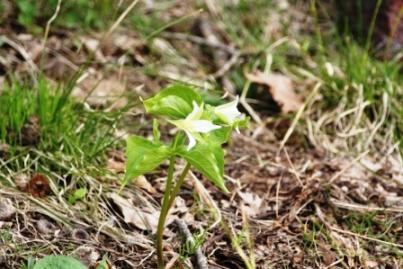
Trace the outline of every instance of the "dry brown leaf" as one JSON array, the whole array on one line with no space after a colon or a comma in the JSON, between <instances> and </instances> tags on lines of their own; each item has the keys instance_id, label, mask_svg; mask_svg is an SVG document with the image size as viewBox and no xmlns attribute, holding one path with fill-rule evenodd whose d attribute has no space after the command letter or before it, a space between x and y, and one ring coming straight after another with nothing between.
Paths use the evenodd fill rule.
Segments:
<instances>
[{"instance_id":1,"label":"dry brown leaf","mask_svg":"<svg viewBox=\"0 0 403 269\"><path fill-rule=\"evenodd\" d=\"M85 48L91 53L94 53L95 55L96 60L97 60L102 63L103 63L106 61L105 57L102 52L99 48L99 40L95 38L88 36L82 36L80 39Z\"/></svg>"},{"instance_id":2,"label":"dry brown leaf","mask_svg":"<svg viewBox=\"0 0 403 269\"><path fill-rule=\"evenodd\" d=\"M126 89L126 85L120 81L120 79L116 76L111 76L111 77L102 79L99 75L95 75L86 79L82 82L73 90L72 95L75 98L79 101L86 101L90 105L95 107L99 107L107 105L108 103L112 103L112 108L116 109L124 107L127 103L127 99L122 97Z\"/></svg>"},{"instance_id":3,"label":"dry brown leaf","mask_svg":"<svg viewBox=\"0 0 403 269\"><path fill-rule=\"evenodd\" d=\"M155 194L157 191L149 182L144 176L139 176L134 180L134 184L140 188L144 189L145 190L151 194Z\"/></svg>"},{"instance_id":4,"label":"dry brown leaf","mask_svg":"<svg viewBox=\"0 0 403 269\"><path fill-rule=\"evenodd\" d=\"M267 86L269 91L273 98L278 104L281 108L282 112L286 113L290 112L294 112L298 110L303 104L301 97L295 93L292 81L291 79L279 73L266 73L258 71L253 73L247 73L246 76L247 79L254 83L261 84Z\"/></svg>"},{"instance_id":5,"label":"dry brown leaf","mask_svg":"<svg viewBox=\"0 0 403 269\"><path fill-rule=\"evenodd\" d=\"M259 214L263 201L263 199L261 198L256 194L249 192L238 192L238 195L241 197L245 204L245 213L249 216L253 217Z\"/></svg>"},{"instance_id":6,"label":"dry brown leaf","mask_svg":"<svg viewBox=\"0 0 403 269\"><path fill-rule=\"evenodd\" d=\"M111 158L107 160L107 164L106 165L107 169L112 171L116 173L120 173L125 171L125 163L114 159L115 158Z\"/></svg>"},{"instance_id":7,"label":"dry brown leaf","mask_svg":"<svg viewBox=\"0 0 403 269\"><path fill-rule=\"evenodd\" d=\"M158 220L159 216L159 212L152 208L140 208L136 207L128 200L114 193L108 195L111 200L119 207L123 216L125 223L132 224L138 228L142 230L151 230L154 234L157 229ZM168 216L166 224L172 223L173 219Z\"/></svg>"}]
</instances>

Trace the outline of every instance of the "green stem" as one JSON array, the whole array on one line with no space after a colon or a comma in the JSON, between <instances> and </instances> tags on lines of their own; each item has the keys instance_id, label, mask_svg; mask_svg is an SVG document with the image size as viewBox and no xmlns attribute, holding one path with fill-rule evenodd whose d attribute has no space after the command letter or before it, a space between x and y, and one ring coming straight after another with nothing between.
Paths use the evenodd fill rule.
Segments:
<instances>
[{"instance_id":1,"label":"green stem","mask_svg":"<svg viewBox=\"0 0 403 269\"><path fill-rule=\"evenodd\" d=\"M171 191L173 180L173 175L175 163L175 157L171 157L169 166L168 171L168 175L162 203L160 216L159 217L157 229L157 236L156 243L157 247L158 265L158 269L164 269L163 250L163 232L168 211L169 211L169 203Z\"/></svg>"},{"instance_id":2,"label":"green stem","mask_svg":"<svg viewBox=\"0 0 403 269\"><path fill-rule=\"evenodd\" d=\"M188 172L191 166L188 162L177 180L174 188L171 193L169 201L169 205L168 210L172 207L174 201L179 192L181 187Z\"/></svg>"},{"instance_id":3,"label":"green stem","mask_svg":"<svg viewBox=\"0 0 403 269\"><path fill-rule=\"evenodd\" d=\"M188 162L183 170L176 183L173 189L172 189L174 165L175 159L171 157L168 173L168 177L164 194L162 206L160 215L158 223L157 234L157 245L158 265L158 269L164 269L163 250L163 232L167 216L168 216L169 210L172 206L175 199L179 192L181 185L182 185L191 165Z\"/></svg>"}]
</instances>

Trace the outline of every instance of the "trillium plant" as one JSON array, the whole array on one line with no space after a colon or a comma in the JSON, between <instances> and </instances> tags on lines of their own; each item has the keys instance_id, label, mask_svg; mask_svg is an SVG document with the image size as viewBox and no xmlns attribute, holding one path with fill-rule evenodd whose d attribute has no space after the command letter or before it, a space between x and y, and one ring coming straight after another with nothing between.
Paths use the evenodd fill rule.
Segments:
<instances>
[{"instance_id":1,"label":"trillium plant","mask_svg":"<svg viewBox=\"0 0 403 269\"><path fill-rule=\"evenodd\" d=\"M178 194L186 176L190 169L195 169L201 173L217 187L224 192L228 192L223 180L224 166L224 152L222 146L230 137L231 132L245 126L249 120L237 110L238 98L231 102L216 106L206 104L199 93L190 87L183 85L175 85L164 89L153 97L143 101L147 113L157 117L153 122L153 141L139 136L132 136L128 138L126 151L127 159L124 184L141 175L154 171L159 165L168 160L169 164L165 188L157 230L156 243L159 269L164 268L163 251L163 231L168 213L173 204L175 199ZM160 139L159 120L164 120L177 130L176 134L170 143L163 143ZM175 165L178 158L182 159L187 163L175 181L174 179Z\"/></svg>"}]
</instances>

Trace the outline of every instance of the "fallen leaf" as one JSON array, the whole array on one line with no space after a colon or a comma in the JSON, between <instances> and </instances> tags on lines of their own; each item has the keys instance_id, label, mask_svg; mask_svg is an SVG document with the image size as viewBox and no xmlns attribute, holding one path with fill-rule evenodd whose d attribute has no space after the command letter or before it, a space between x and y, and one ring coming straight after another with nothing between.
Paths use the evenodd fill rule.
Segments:
<instances>
[{"instance_id":1,"label":"fallen leaf","mask_svg":"<svg viewBox=\"0 0 403 269\"><path fill-rule=\"evenodd\" d=\"M111 108L116 109L124 107L127 103L127 99L121 95L123 95L127 86L116 76L112 76L108 78L103 78L98 74L90 77L81 82L78 86L73 89L72 95L75 99L79 101L83 101L87 102L90 106L95 107L103 107L107 105L107 104L111 104Z\"/></svg>"},{"instance_id":2,"label":"fallen leaf","mask_svg":"<svg viewBox=\"0 0 403 269\"><path fill-rule=\"evenodd\" d=\"M282 112L285 113L297 111L303 104L301 97L295 93L292 81L291 79L279 73L266 73L258 71L254 73L248 73L245 75L247 79L254 83L261 84L267 86L269 91L272 96L274 101L276 101L281 108Z\"/></svg>"},{"instance_id":3,"label":"fallen leaf","mask_svg":"<svg viewBox=\"0 0 403 269\"><path fill-rule=\"evenodd\" d=\"M107 160L107 164L106 165L107 169L113 171L111 172L120 173L125 171L125 163L114 159L115 158L111 158Z\"/></svg>"},{"instance_id":4,"label":"fallen leaf","mask_svg":"<svg viewBox=\"0 0 403 269\"><path fill-rule=\"evenodd\" d=\"M260 209L262 205L263 201L263 199L261 198L256 194L248 192L238 192L238 194L241 198L245 204L245 211L247 215L253 217L259 214L260 213Z\"/></svg>"},{"instance_id":5,"label":"fallen leaf","mask_svg":"<svg viewBox=\"0 0 403 269\"><path fill-rule=\"evenodd\" d=\"M139 176L133 181L136 186L145 190L151 194L155 194L157 191L149 182L144 176Z\"/></svg>"},{"instance_id":6,"label":"fallen leaf","mask_svg":"<svg viewBox=\"0 0 403 269\"><path fill-rule=\"evenodd\" d=\"M135 206L128 200L114 193L108 195L111 200L119 207L123 216L125 223L132 224L138 228L142 230L150 230L154 233L156 232L157 228L159 215L159 211L151 208L139 208ZM166 224L172 223L173 219L168 216Z\"/></svg>"}]
</instances>

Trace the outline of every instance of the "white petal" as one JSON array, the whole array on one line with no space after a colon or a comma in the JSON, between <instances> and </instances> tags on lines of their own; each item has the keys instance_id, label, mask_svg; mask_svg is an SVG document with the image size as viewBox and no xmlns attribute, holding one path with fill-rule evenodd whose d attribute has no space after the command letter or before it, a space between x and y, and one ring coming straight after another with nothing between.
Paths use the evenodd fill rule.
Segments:
<instances>
[{"instance_id":1,"label":"white petal","mask_svg":"<svg viewBox=\"0 0 403 269\"><path fill-rule=\"evenodd\" d=\"M243 114L238 111L237 106L239 101L239 97L237 96L235 100L225 104L218 106L215 108L215 112L220 119L229 124L232 124L235 120L237 118Z\"/></svg>"},{"instance_id":2,"label":"white petal","mask_svg":"<svg viewBox=\"0 0 403 269\"><path fill-rule=\"evenodd\" d=\"M195 139L191 133L187 131L185 131L186 135L188 136L189 142L187 149L188 151L193 148L196 144L196 140Z\"/></svg>"},{"instance_id":3,"label":"white petal","mask_svg":"<svg viewBox=\"0 0 403 269\"><path fill-rule=\"evenodd\" d=\"M187 122L187 127L189 131L194 132L207 133L213 130L221 128L221 126L213 124L211 121L205 120L194 120Z\"/></svg>"},{"instance_id":4,"label":"white petal","mask_svg":"<svg viewBox=\"0 0 403 269\"><path fill-rule=\"evenodd\" d=\"M194 101L192 102L193 108L193 109L191 113L186 117L186 120L196 120L200 118L203 112L203 105L202 105L199 107L197 103Z\"/></svg>"}]
</instances>

